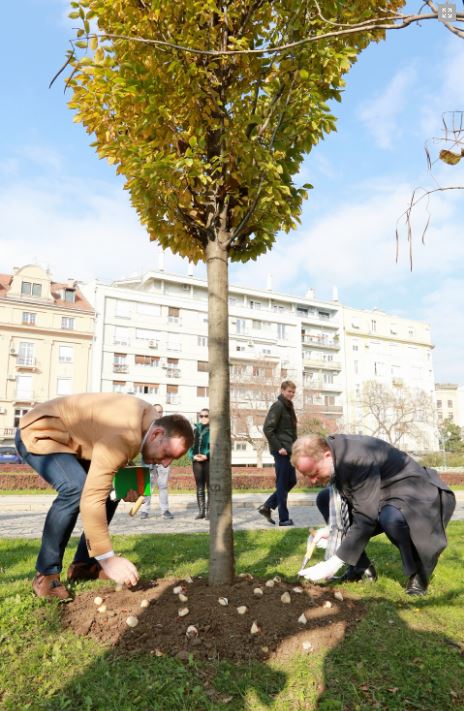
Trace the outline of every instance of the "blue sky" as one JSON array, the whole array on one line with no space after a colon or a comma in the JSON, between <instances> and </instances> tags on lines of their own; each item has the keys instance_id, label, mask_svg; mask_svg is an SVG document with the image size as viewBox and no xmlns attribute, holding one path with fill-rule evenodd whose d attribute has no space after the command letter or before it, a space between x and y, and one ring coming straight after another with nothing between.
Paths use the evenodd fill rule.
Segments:
<instances>
[{"instance_id":1,"label":"blue sky","mask_svg":"<svg viewBox=\"0 0 464 711\"><path fill-rule=\"evenodd\" d=\"M464 190L438 194L429 201L431 223L424 246L419 240L426 213L418 208L413 223L413 272L409 268L406 230L400 227L400 260L395 262L395 227L415 188L464 184L464 167L435 164L432 176L427 170L423 143L441 135L441 113L452 110L464 110L464 41L451 34L439 22L429 21L420 26L390 33L385 42L368 47L348 75L343 102L334 106L339 129L313 150L304 163L301 179L316 186L305 205L301 228L288 235L280 235L272 252L253 263L231 267L232 283L265 287L267 275L272 274L274 290L303 295L310 286L321 299L330 299L333 285L338 287L341 302L360 308L374 308L431 323L436 381L464 383ZM98 160L82 127L73 123L60 80L50 90L47 85L63 61L71 33L66 0L25 0L7 4L2 13L5 29L1 47L2 109L0 139L0 224L1 272L32 261L49 267L56 280L72 277L83 280L96 277L108 282L158 265L158 247L148 240L112 167ZM164 265L171 271L186 273L186 262L167 254ZM199 265L194 273L203 277L204 269Z\"/></svg>"}]
</instances>

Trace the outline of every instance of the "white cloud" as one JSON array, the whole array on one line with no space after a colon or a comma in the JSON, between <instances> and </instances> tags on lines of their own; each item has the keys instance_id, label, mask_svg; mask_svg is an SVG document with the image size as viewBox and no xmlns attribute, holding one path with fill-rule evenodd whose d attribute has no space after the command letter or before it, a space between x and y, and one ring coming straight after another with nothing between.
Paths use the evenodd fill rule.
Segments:
<instances>
[{"instance_id":1,"label":"white cloud","mask_svg":"<svg viewBox=\"0 0 464 711\"><path fill-rule=\"evenodd\" d=\"M461 279L447 279L440 283L432 283L430 293L426 296L424 306L424 319L431 323L432 329L432 337L436 347L434 354L434 369L437 382L453 382L464 385L463 359L462 355L464 351L464 294L463 283Z\"/></svg>"},{"instance_id":2,"label":"white cloud","mask_svg":"<svg viewBox=\"0 0 464 711\"><path fill-rule=\"evenodd\" d=\"M373 98L362 103L359 109L359 117L373 137L378 146L385 149L391 148L401 132L399 117L407 103L411 91L415 83L417 74L414 67L410 65L397 72L386 87L384 91Z\"/></svg>"}]
</instances>

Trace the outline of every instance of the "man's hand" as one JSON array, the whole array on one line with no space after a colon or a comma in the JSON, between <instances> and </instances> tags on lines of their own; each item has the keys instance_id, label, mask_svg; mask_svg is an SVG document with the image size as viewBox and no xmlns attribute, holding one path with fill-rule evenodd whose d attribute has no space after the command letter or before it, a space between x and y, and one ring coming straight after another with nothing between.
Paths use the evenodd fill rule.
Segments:
<instances>
[{"instance_id":1,"label":"man's hand","mask_svg":"<svg viewBox=\"0 0 464 711\"><path fill-rule=\"evenodd\" d=\"M344 561L334 554L327 560L305 569L299 571L299 575L313 582L320 582L328 579L334 576L337 571L344 565Z\"/></svg>"},{"instance_id":2,"label":"man's hand","mask_svg":"<svg viewBox=\"0 0 464 711\"><path fill-rule=\"evenodd\" d=\"M278 453L283 456L288 456L288 454L287 450L283 447L278 450Z\"/></svg>"},{"instance_id":3,"label":"man's hand","mask_svg":"<svg viewBox=\"0 0 464 711\"><path fill-rule=\"evenodd\" d=\"M136 585L139 579L139 575L135 566L126 558L119 556L113 556L99 561L100 565L109 578L120 584L125 584L129 586Z\"/></svg>"}]
</instances>

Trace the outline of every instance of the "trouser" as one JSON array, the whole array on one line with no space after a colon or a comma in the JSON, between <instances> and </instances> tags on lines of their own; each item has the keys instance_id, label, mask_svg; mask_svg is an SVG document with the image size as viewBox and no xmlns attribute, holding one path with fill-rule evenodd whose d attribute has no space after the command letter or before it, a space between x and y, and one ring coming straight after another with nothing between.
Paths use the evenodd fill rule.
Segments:
<instances>
[{"instance_id":1,"label":"trouser","mask_svg":"<svg viewBox=\"0 0 464 711\"><path fill-rule=\"evenodd\" d=\"M165 467L160 464L150 466L151 495L144 497L144 501L141 508L141 513L149 513L151 509L151 499L156 483L158 486L159 504L161 512L162 513L169 510L168 497L168 479L170 471L170 467Z\"/></svg>"},{"instance_id":2,"label":"trouser","mask_svg":"<svg viewBox=\"0 0 464 711\"><path fill-rule=\"evenodd\" d=\"M390 504L386 504L380 509L377 527L372 535L375 536L384 532L388 538L399 550L401 557L405 574L410 576L419 571L421 567L420 559L411 538L410 533L409 526L402 512L397 508ZM320 491L316 498L316 504L326 523L329 524L329 512L330 490L328 487ZM355 565L362 569L366 568L372 563L364 551ZM350 521L352 517L352 512L349 504Z\"/></svg>"},{"instance_id":3,"label":"trouser","mask_svg":"<svg viewBox=\"0 0 464 711\"><path fill-rule=\"evenodd\" d=\"M295 469L291 463L289 455L281 455L275 452L274 456L276 477L276 489L263 505L271 509L278 508L279 521L282 522L289 519L289 512L287 507L288 493L295 485L297 480Z\"/></svg>"},{"instance_id":4,"label":"trouser","mask_svg":"<svg viewBox=\"0 0 464 711\"><path fill-rule=\"evenodd\" d=\"M199 461L194 460L192 464L196 487L199 512L204 514L208 507L209 491L209 460Z\"/></svg>"},{"instance_id":5,"label":"trouser","mask_svg":"<svg viewBox=\"0 0 464 711\"><path fill-rule=\"evenodd\" d=\"M79 513L81 496L90 464L89 460L83 460L71 454L63 453L56 453L45 455L38 455L28 452L20 436L20 429L16 432L16 447L23 460L28 464L59 493L54 500L46 516L40 549L36 564L37 571L45 575L61 573L63 556L76 522ZM89 557L84 534L81 535L73 561L93 563L95 559ZM107 522L110 523L119 502L111 501L108 496L106 503Z\"/></svg>"}]
</instances>

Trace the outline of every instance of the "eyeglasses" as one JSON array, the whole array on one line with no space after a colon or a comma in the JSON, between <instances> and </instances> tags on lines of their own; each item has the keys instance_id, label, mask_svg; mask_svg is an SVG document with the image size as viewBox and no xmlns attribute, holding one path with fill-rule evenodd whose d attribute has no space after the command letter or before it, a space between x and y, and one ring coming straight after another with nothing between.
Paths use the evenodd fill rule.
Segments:
<instances>
[{"instance_id":1,"label":"eyeglasses","mask_svg":"<svg viewBox=\"0 0 464 711\"><path fill-rule=\"evenodd\" d=\"M199 419L209 419L209 415L199 415Z\"/></svg>"}]
</instances>

